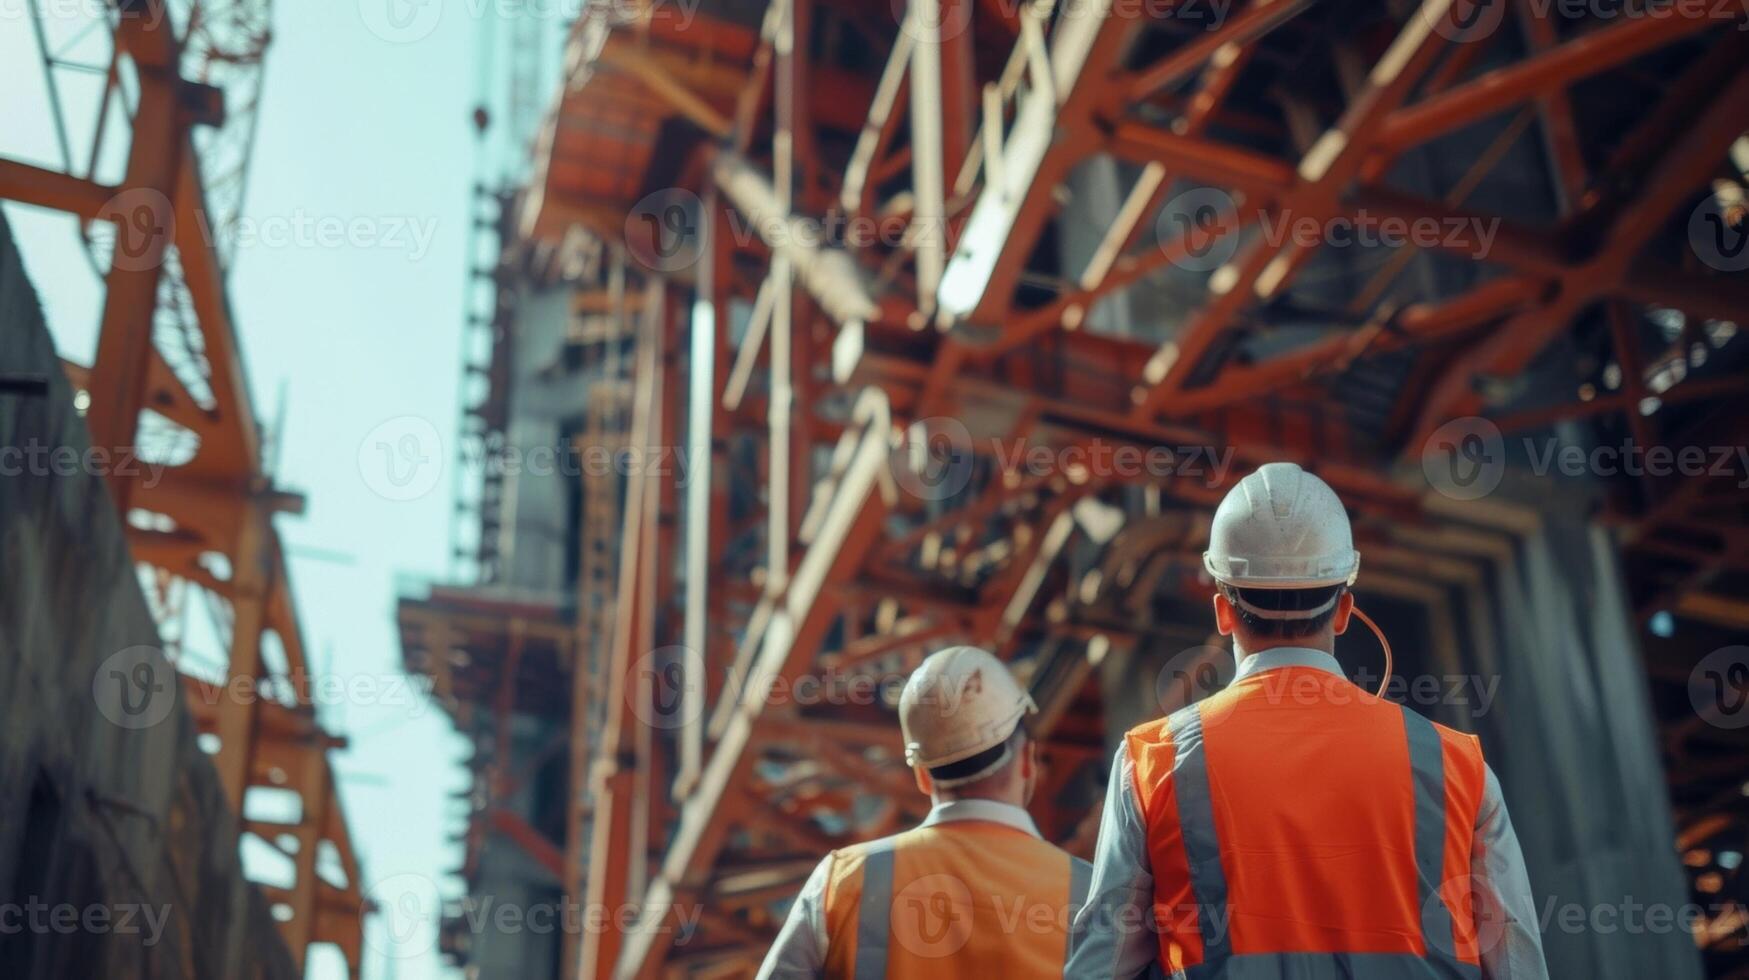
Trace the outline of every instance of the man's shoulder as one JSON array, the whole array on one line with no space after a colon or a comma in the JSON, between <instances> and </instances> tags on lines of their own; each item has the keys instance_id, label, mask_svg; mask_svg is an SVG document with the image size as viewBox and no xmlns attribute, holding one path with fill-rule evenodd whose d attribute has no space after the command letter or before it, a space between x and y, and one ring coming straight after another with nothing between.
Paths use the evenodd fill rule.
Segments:
<instances>
[{"instance_id":1,"label":"man's shoulder","mask_svg":"<svg viewBox=\"0 0 1749 980\"><path fill-rule=\"evenodd\" d=\"M1479 737L1435 721L1429 721L1448 753L1465 760L1473 765L1480 766L1485 762ZM1413 709L1403 708L1406 712Z\"/></svg>"},{"instance_id":2,"label":"man's shoulder","mask_svg":"<svg viewBox=\"0 0 1749 980\"><path fill-rule=\"evenodd\" d=\"M1131 728L1125 734L1125 743L1145 745L1164 743L1170 740L1170 715L1146 721Z\"/></svg>"}]
</instances>

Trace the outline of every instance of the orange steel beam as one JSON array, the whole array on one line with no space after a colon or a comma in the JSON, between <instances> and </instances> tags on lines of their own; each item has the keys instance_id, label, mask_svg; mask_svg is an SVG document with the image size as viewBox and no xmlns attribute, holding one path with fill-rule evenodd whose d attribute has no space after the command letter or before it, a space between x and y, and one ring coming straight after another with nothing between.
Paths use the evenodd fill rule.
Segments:
<instances>
[{"instance_id":1,"label":"orange steel beam","mask_svg":"<svg viewBox=\"0 0 1749 980\"><path fill-rule=\"evenodd\" d=\"M1445 48L1447 36L1438 29L1452 17L1453 0L1424 0L1378 63L1337 123L1311 147L1297 169L1299 182L1281 196L1278 211L1298 215L1329 214L1364 163L1366 151L1385 118L1405 100L1416 83ZM1262 236L1213 277L1211 298L1153 358L1144 377L1146 385L1134 393L1138 419L1159 412L1195 369L1218 335L1229 328L1232 319L1257 301L1274 296L1287 285L1312 250L1299 248L1285 238L1273 242Z\"/></svg>"},{"instance_id":2,"label":"orange steel beam","mask_svg":"<svg viewBox=\"0 0 1749 980\"><path fill-rule=\"evenodd\" d=\"M118 192L118 188L13 160L0 158L0 197L29 202L50 209L64 211L88 220L96 220L105 216L105 208Z\"/></svg>"},{"instance_id":3,"label":"orange steel beam","mask_svg":"<svg viewBox=\"0 0 1749 980\"><path fill-rule=\"evenodd\" d=\"M1392 113L1380 129L1378 147L1398 151L1454 131L1492 115L1700 31L1721 25L1710 9L1696 5L1651 16L1626 16L1593 32L1511 65L1490 71L1479 78Z\"/></svg>"},{"instance_id":4,"label":"orange steel beam","mask_svg":"<svg viewBox=\"0 0 1749 980\"><path fill-rule=\"evenodd\" d=\"M565 861L562 849L534 827L519 813L499 807L493 807L490 818L493 829L505 835L537 863L555 876L562 879L565 873Z\"/></svg>"},{"instance_id":5,"label":"orange steel beam","mask_svg":"<svg viewBox=\"0 0 1749 980\"><path fill-rule=\"evenodd\" d=\"M135 121L136 129L125 180L127 204L117 203L115 252L106 282L106 296L96 356L91 375L91 403L85 418L94 445L118 450L133 447L145 394L146 371L152 346L152 322L173 216L171 194L175 193L181 141L174 134L179 131L175 81L151 83L155 73L170 70L148 64L141 66L142 87ZM127 511L131 482L113 476L109 484L119 510ZM154 27L136 29L168 34L168 19ZM124 18L123 25L137 23Z\"/></svg>"},{"instance_id":6,"label":"orange steel beam","mask_svg":"<svg viewBox=\"0 0 1749 980\"><path fill-rule=\"evenodd\" d=\"M616 969L593 976L652 977L668 951L660 937L682 902L695 901L708 880L708 871L738 813L727 805L732 788L743 784L751 770L755 737L769 705L762 694L778 681L793 682L809 663L838 612L830 587L848 579L872 545L887 508L881 484L891 429L883 397L865 394L855 410L861 432L846 434L839 450L845 462L826 499L821 531L804 555L781 598L767 596L782 627L767 636L725 730L709 758L697 789L681 806L676 831L660 869L644 896L640 921L627 937Z\"/></svg>"},{"instance_id":7,"label":"orange steel beam","mask_svg":"<svg viewBox=\"0 0 1749 980\"><path fill-rule=\"evenodd\" d=\"M1482 408L1481 396L1470 385L1477 374L1509 374L1521 371L1580 311L1605 298L1630 277L1633 264L1649 238L1669 216L1679 202L1695 193L1718 167L1726 149L1749 127L1749 71L1740 71L1672 142L1661 162L1645 177L1641 198L1619 216L1601 237L1594 255L1572 266L1559 280L1559 290L1547 306L1515 316L1453 365L1428 395L1408 447L1417 454L1428 435L1448 418L1477 414ZM1749 307L1740 312L1749 318Z\"/></svg>"},{"instance_id":8,"label":"orange steel beam","mask_svg":"<svg viewBox=\"0 0 1749 980\"><path fill-rule=\"evenodd\" d=\"M1007 314L1026 259L1056 206L1051 191L1064 179L1085 148L1100 139L1092 113L1116 82L1113 71L1141 26L1140 18L1111 15L1110 0L1096 0L1067 7L1051 36L1048 55L1053 93L1034 88L1017 106L1012 132L1004 145L1001 164L1002 186L985 185L962 232L962 244L947 266L938 296L940 307L963 320L981 324L996 324Z\"/></svg>"},{"instance_id":9,"label":"orange steel beam","mask_svg":"<svg viewBox=\"0 0 1749 980\"><path fill-rule=\"evenodd\" d=\"M633 784L635 766L628 743L633 737L633 727L642 721L636 710L651 668L638 658L654 648L652 633L654 596L650 595L651 564L656 560L651 544L657 501L656 478L643 466L627 477L620 551L619 579L609 658L603 674L606 688L600 693L606 714L590 777L590 790L594 803L593 834L585 893L588 909L616 908L626 901L630 890L634 807ZM663 409L657 379L661 371L662 325L648 314L639 320L633 393L634 402L628 446L655 446ZM624 937L618 929L588 931L581 941L579 976L589 978L608 975L619 956ZM663 284L655 279L647 285L646 311L661 309Z\"/></svg>"}]
</instances>

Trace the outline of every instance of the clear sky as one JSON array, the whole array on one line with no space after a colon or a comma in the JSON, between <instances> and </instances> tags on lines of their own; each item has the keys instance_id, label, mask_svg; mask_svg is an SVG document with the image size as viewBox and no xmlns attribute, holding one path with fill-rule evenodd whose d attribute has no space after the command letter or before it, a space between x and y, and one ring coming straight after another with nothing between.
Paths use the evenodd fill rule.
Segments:
<instances>
[{"instance_id":1,"label":"clear sky","mask_svg":"<svg viewBox=\"0 0 1749 980\"><path fill-rule=\"evenodd\" d=\"M468 783L457 763L467 751L443 712L422 699L386 692L386 681L399 675L400 650L392 619L398 578L441 578L447 567L452 481L447 470L429 493L409 501L385 499L361 471L360 447L378 426L426 419L444 441L439 461L451 460L457 419L458 351L475 141L470 114L475 101L478 39L497 8L482 0L299 0L274 4L274 30L245 215L257 224L258 237L238 248L229 293L259 416L272 423L283 393L286 415L278 471L284 485L308 493L308 514L277 521L291 554L294 590L311 659L377 693L332 699L321 708L329 727L352 737L352 747L333 756L353 836L378 897L400 905L404 942L388 941L379 922L367 936L366 975L408 978L446 976L434 951L436 889L457 894L460 883L439 878L461 860L447 839L463 825L462 802L448 798ZM95 347L103 290L80 253L73 219L7 202L5 207L63 355L88 364ZM0 0L0 65L7 66L6 94L0 100L0 155L51 166L59 163L25 0ZM342 976L332 957L312 955L311 976ZM352 228L338 241L322 239L316 229L339 220ZM88 133L91 115L74 112L70 126Z\"/></svg>"}]
</instances>

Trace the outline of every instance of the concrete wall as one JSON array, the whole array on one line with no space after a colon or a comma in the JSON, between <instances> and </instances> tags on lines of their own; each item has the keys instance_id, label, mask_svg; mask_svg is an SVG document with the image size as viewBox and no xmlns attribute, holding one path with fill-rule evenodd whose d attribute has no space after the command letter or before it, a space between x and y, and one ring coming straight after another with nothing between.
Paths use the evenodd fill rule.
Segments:
<instances>
[{"instance_id":1,"label":"concrete wall","mask_svg":"<svg viewBox=\"0 0 1749 980\"><path fill-rule=\"evenodd\" d=\"M58 466L28 466L17 451L35 445L87 449L89 442L10 232L0 217L0 374L35 374L49 379L47 396L0 394L0 603L0 850L0 975L11 980L62 978L291 978L297 973L260 893L241 877L237 828L210 762L196 745L192 720L178 703L163 722L129 728L130 715L98 707L100 686L142 678L160 692L133 703L147 715L163 710L151 698L181 697L173 669L156 650L160 640L140 589L119 521L101 478L89 474L55 475Z\"/></svg>"}]
</instances>

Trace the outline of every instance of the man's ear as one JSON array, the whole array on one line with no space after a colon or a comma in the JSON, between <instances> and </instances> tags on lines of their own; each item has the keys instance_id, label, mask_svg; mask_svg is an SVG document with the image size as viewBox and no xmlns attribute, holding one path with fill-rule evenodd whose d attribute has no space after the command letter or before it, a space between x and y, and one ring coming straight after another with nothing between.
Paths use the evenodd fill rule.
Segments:
<instances>
[{"instance_id":1,"label":"man's ear","mask_svg":"<svg viewBox=\"0 0 1749 980\"><path fill-rule=\"evenodd\" d=\"M1234 633L1238 619L1236 609L1228 597L1223 593L1217 591L1213 597L1215 620L1218 631L1222 636L1230 636Z\"/></svg>"},{"instance_id":2,"label":"man's ear","mask_svg":"<svg viewBox=\"0 0 1749 980\"><path fill-rule=\"evenodd\" d=\"M1338 599L1332 622L1334 634L1339 635L1344 634L1350 623L1355 606L1355 600L1352 592L1344 591Z\"/></svg>"}]
</instances>

